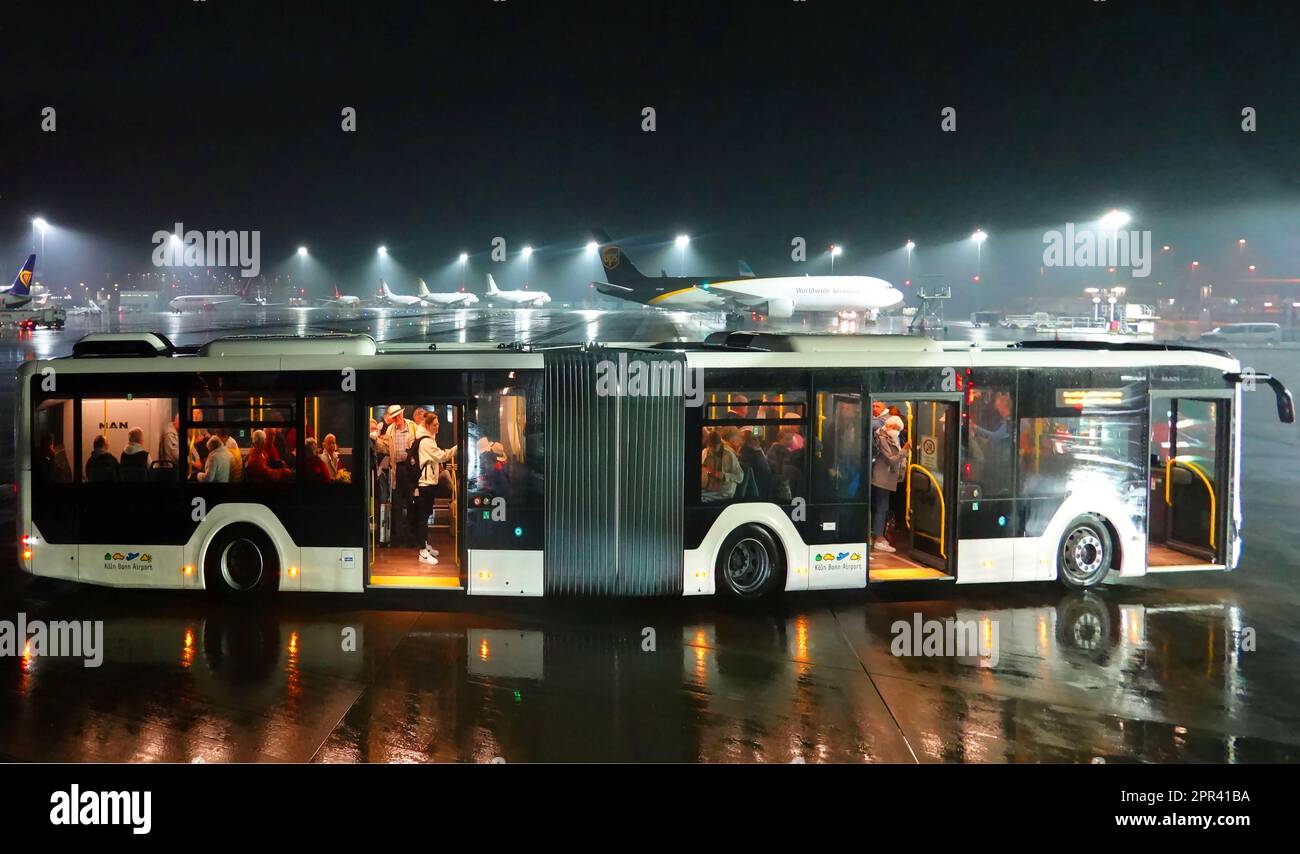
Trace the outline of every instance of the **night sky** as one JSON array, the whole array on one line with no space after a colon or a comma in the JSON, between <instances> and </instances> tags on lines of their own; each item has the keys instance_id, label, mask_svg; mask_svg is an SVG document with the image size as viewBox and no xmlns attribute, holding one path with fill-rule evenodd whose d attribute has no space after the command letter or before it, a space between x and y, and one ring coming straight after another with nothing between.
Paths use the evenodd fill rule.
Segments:
<instances>
[{"instance_id":1,"label":"night sky","mask_svg":"<svg viewBox=\"0 0 1300 854\"><path fill-rule=\"evenodd\" d=\"M4 11L5 67L0 208L0 269L8 276L32 245L30 218L39 214L53 223L42 276L52 284L150 269L151 233L180 221L195 229L260 229L264 273L293 271L293 249L307 243L317 266L301 279L322 290L330 280L363 295L373 291L376 245L386 243L397 265L389 282L408 293L417 273L435 284L454 280L456 254L471 251L475 289L490 269L507 287L523 278L518 264L490 265L489 241L504 235L512 253L531 242L534 284L566 296L583 293L594 269L577 258L592 226L601 225L628 246L647 272L681 264L667 244L680 231L692 234L688 272L732 272L742 256L761 273L826 272L822 250L833 240L847 247L835 270L902 278L901 243L917 240L917 266L967 286L975 265L966 238L977 225L991 233L984 260L987 294L1011 293L1036 271L1042 230L1122 206L1135 223L1229 279L1238 265L1228 248L1244 235L1269 276L1300 276L1300 97L1293 4L1063 0L1031 3L628 2L242 3L223 1L72 5L53 0ZM809 264L791 263L791 237L809 241ZM940 132L940 110L957 109L957 133ZM1243 106L1258 110L1258 132L1241 132ZM342 132L340 110L357 109L357 133ZM57 109L57 132L40 130L44 106ZM645 106L657 110L657 131L640 129Z\"/></svg>"}]
</instances>

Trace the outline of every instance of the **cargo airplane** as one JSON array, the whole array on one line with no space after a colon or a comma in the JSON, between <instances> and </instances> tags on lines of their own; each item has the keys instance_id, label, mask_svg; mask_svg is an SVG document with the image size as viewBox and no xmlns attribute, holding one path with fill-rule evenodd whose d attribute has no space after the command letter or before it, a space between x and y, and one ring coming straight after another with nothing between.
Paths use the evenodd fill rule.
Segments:
<instances>
[{"instance_id":1,"label":"cargo airplane","mask_svg":"<svg viewBox=\"0 0 1300 854\"><path fill-rule=\"evenodd\" d=\"M759 311L774 319L790 318L795 312L825 312L861 311L874 321L880 310L902 304L903 294L883 279L867 276L813 276L757 277L742 261L739 276L649 277L643 275L605 232L596 229L593 233L607 281L591 283L601 293L644 304L676 310L725 311L730 314Z\"/></svg>"}]
</instances>

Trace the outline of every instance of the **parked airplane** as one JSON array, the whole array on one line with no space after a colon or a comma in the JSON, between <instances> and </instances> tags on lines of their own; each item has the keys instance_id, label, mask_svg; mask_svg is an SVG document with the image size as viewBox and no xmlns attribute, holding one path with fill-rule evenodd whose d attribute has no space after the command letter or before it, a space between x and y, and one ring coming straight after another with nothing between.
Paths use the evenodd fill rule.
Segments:
<instances>
[{"instance_id":1,"label":"parked airplane","mask_svg":"<svg viewBox=\"0 0 1300 854\"><path fill-rule=\"evenodd\" d=\"M252 283L249 278L233 294L206 294L178 296L169 301L168 306L175 313L183 313L187 311L206 311L236 307L244 303Z\"/></svg>"},{"instance_id":2,"label":"parked airplane","mask_svg":"<svg viewBox=\"0 0 1300 854\"><path fill-rule=\"evenodd\" d=\"M333 298L319 299L317 301L325 305L349 308L355 308L360 306L361 301L359 297L341 294L336 284L333 287Z\"/></svg>"},{"instance_id":3,"label":"parked airplane","mask_svg":"<svg viewBox=\"0 0 1300 854\"><path fill-rule=\"evenodd\" d=\"M463 307L475 305L479 302L478 297L474 294L466 291L446 292L430 292L424 280L421 277L418 281L418 296L424 301L433 305L448 307Z\"/></svg>"},{"instance_id":4,"label":"parked airplane","mask_svg":"<svg viewBox=\"0 0 1300 854\"><path fill-rule=\"evenodd\" d=\"M424 302L420 296L399 295L392 292L386 282L381 279L378 298L380 302L400 307L411 307L420 305Z\"/></svg>"},{"instance_id":5,"label":"parked airplane","mask_svg":"<svg viewBox=\"0 0 1300 854\"><path fill-rule=\"evenodd\" d=\"M724 311L733 314L758 310L773 318L789 318L796 312L821 312L862 311L873 320L881 309L897 305L903 301L903 294L883 279L866 276L804 276L758 278L742 261L738 277L648 277L642 274L605 232L596 229L593 234L598 244L600 256L608 281L592 283L601 293L640 303L674 309Z\"/></svg>"},{"instance_id":6,"label":"parked airplane","mask_svg":"<svg viewBox=\"0 0 1300 854\"><path fill-rule=\"evenodd\" d=\"M32 279L36 258L36 254L30 254L19 270L12 284L7 288L0 290L3 300L2 308L9 310L21 308L31 303L33 297L32 290Z\"/></svg>"},{"instance_id":7,"label":"parked airplane","mask_svg":"<svg viewBox=\"0 0 1300 854\"><path fill-rule=\"evenodd\" d=\"M487 274L487 296L491 301L507 303L519 307L540 307L551 301L550 295L542 291L519 290L509 291L503 291L498 288L492 275Z\"/></svg>"}]
</instances>

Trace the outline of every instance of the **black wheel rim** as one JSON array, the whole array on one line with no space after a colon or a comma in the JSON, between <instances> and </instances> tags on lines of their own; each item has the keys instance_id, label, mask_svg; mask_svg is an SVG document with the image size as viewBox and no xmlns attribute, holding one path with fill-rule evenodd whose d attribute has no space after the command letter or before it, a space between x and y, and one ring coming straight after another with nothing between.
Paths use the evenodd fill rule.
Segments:
<instances>
[{"instance_id":1,"label":"black wheel rim","mask_svg":"<svg viewBox=\"0 0 1300 854\"><path fill-rule=\"evenodd\" d=\"M234 591L247 591L255 588L262 578L264 570L264 563L261 550L253 541L243 538L238 538L226 545L221 556L221 573L224 581Z\"/></svg>"},{"instance_id":2,"label":"black wheel rim","mask_svg":"<svg viewBox=\"0 0 1300 854\"><path fill-rule=\"evenodd\" d=\"M730 583L737 593L744 595L753 595L765 586L772 573L771 559L765 546L759 541L753 538L745 538L735 544L732 548L727 561L727 572Z\"/></svg>"}]
</instances>

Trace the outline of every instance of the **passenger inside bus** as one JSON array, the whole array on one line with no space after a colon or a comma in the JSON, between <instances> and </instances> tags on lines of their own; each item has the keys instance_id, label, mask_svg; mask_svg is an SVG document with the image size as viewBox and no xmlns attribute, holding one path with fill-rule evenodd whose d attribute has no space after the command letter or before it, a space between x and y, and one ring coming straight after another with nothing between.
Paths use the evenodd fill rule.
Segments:
<instances>
[{"instance_id":1,"label":"passenger inside bus","mask_svg":"<svg viewBox=\"0 0 1300 854\"><path fill-rule=\"evenodd\" d=\"M118 472L119 464L117 460L109 450L107 438L102 434L96 436L93 441L91 454L86 464L86 482L119 482Z\"/></svg>"}]
</instances>

